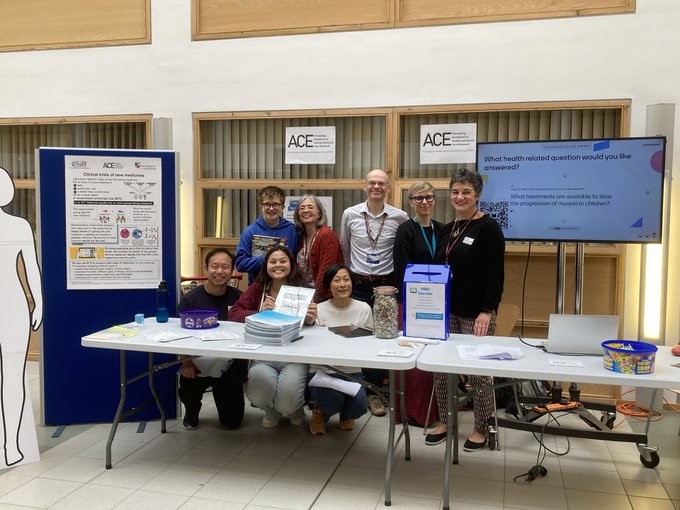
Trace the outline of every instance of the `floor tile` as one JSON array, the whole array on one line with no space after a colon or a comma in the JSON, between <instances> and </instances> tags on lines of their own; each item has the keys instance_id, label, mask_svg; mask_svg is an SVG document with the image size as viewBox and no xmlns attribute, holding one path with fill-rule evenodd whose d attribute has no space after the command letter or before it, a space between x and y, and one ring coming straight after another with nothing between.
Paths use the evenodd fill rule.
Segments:
<instances>
[{"instance_id":1,"label":"floor tile","mask_svg":"<svg viewBox=\"0 0 680 510\"><path fill-rule=\"evenodd\" d=\"M225 474L218 474L205 484L195 495L197 497L225 501L240 503L249 503L253 498L268 481L264 478L242 477Z\"/></svg>"},{"instance_id":2,"label":"floor tile","mask_svg":"<svg viewBox=\"0 0 680 510\"><path fill-rule=\"evenodd\" d=\"M529 484L524 485L520 485L512 483L505 483L504 505L513 508L521 508L525 510L568 510L565 491L561 489L557 490L553 487Z\"/></svg>"},{"instance_id":3,"label":"floor tile","mask_svg":"<svg viewBox=\"0 0 680 510\"><path fill-rule=\"evenodd\" d=\"M665 499L657 499L633 496L630 496L630 500L633 508L633 510L675 510L675 506L672 501Z\"/></svg>"},{"instance_id":4,"label":"floor tile","mask_svg":"<svg viewBox=\"0 0 680 510\"><path fill-rule=\"evenodd\" d=\"M477 479L458 477L452 480L449 491L449 495L450 501L465 502L495 506L502 506L504 499L505 486L504 482L494 481L485 482L482 488Z\"/></svg>"},{"instance_id":5,"label":"floor tile","mask_svg":"<svg viewBox=\"0 0 680 510\"><path fill-rule=\"evenodd\" d=\"M217 474L213 471L203 471L183 469L179 469L171 467L161 472L155 477L147 482L142 488L143 490L188 496L192 496Z\"/></svg>"},{"instance_id":6,"label":"floor tile","mask_svg":"<svg viewBox=\"0 0 680 510\"><path fill-rule=\"evenodd\" d=\"M617 471L601 471L567 468L562 471L562 477L565 489L571 489L578 490L587 489L590 491L626 495L626 491Z\"/></svg>"},{"instance_id":7,"label":"floor tile","mask_svg":"<svg viewBox=\"0 0 680 510\"><path fill-rule=\"evenodd\" d=\"M5 472L0 477L0 496L4 495L14 490L28 482L32 480L33 476L21 474L16 474L13 472Z\"/></svg>"},{"instance_id":8,"label":"floor tile","mask_svg":"<svg viewBox=\"0 0 680 510\"><path fill-rule=\"evenodd\" d=\"M112 469L105 470L91 481L98 485L103 485L115 487L121 487L133 489L138 489L166 468L159 466L150 466L141 464L129 463L124 462L119 464L114 465Z\"/></svg>"},{"instance_id":9,"label":"floor tile","mask_svg":"<svg viewBox=\"0 0 680 510\"><path fill-rule=\"evenodd\" d=\"M221 471L221 473L237 476L254 477L269 479L285 463L285 458L269 456L260 456L247 453L241 453L228 462Z\"/></svg>"},{"instance_id":10,"label":"floor tile","mask_svg":"<svg viewBox=\"0 0 680 510\"><path fill-rule=\"evenodd\" d=\"M245 505L241 503L228 502L203 498L191 497L181 506L179 510L244 510Z\"/></svg>"},{"instance_id":11,"label":"floor tile","mask_svg":"<svg viewBox=\"0 0 680 510\"><path fill-rule=\"evenodd\" d=\"M636 496L648 498L665 499L669 499L664 487L661 483L640 482L633 480L622 480L623 484L628 495L631 496Z\"/></svg>"},{"instance_id":12,"label":"floor tile","mask_svg":"<svg viewBox=\"0 0 680 510\"><path fill-rule=\"evenodd\" d=\"M375 510L379 504L384 506L381 497L381 491L376 491L354 490L349 488L331 487L327 487L320 495L312 507L312 510L345 510L349 509L356 510Z\"/></svg>"},{"instance_id":13,"label":"floor tile","mask_svg":"<svg viewBox=\"0 0 680 510\"><path fill-rule=\"evenodd\" d=\"M73 510L77 509L88 510L108 510L113 508L131 495L134 491L130 489L114 487L98 486L93 484L89 484L80 487L51 506L50 509L59 510Z\"/></svg>"},{"instance_id":14,"label":"floor tile","mask_svg":"<svg viewBox=\"0 0 680 510\"><path fill-rule=\"evenodd\" d=\"M55 466L51 469L41 474L41 478L48 478L80 482L86 482L97 476L105 470L105 466L102 460L82 457L74 457Z\"/></svg>"},{"instance_id":15,"label":"floor tile","mask_svg":"<svg viewBox=\"0 0 680 510\"><path fill-rule=\"evenodd\" d=\"M55 503L75 490L83 484L71 481L69 481L41 478L36 478L24 484L0 498L0 503L19 505L33 506L41 508L46 508Z\"/></svg>"},{"instance_id":16,"label":"floor tile","mask_svg":"<svg viewBox=\"0 0 680 510\"><path fill-rule=\"evenodd\" d=\"M284 509L297 510L305 510L310 507L323 488L323 484L307 484L285 481L271 480L258 492L250 502L250 504Z\"/></svg>"},{"instance_id":17,"label":"floor tile","mask_svg":"<svg viewBox=\"0 0 680 510\"><path fill-rule=\"evenodd\" d=\"M575 489L565 489L568 508L582 510L632 510L628 497L625 495L600 492L592 492Z\"/></svg>"},{"instance_id":18,"label":"floor tile","mask_svg":"<svg viewBox=\"0 0 680 510\"><path fill-rule=\"evenodd\" d=\"M141 509L148 510L174 510L180 508L183 503L187 500L186 496L139 490L135 492L116 506L114 510L137 510Z\"/></svg>"},{"instance_id":19,"label":"floor tile","mask_svg":"<svg viewBox=\"0 0 680 510\"><path fill-rule=\"evenodd\" d=\"M325 484L330 478L336 467L336 463L292 460L286 460L275 473L272 477L273 480L317 484Z\"/></svg>"}]
</instances>

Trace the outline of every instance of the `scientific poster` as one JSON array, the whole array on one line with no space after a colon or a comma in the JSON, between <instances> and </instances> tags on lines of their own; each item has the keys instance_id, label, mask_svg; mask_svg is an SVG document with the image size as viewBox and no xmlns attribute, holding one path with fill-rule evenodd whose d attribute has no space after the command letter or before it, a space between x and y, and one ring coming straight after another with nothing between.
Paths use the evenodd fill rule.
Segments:
<instances>
[{"instance_id":1,"label":"scientific poster","mask_svg":"<svg viewBox=\"0 0 680 510\"><path fill-rule=\"evenodd\" d=\"M65 156L66 210L67 289L94 289L155 288L162 277L162 245L160 237L162 229L161 175L161 158L150 158L83 156L70 156Z\"/></svg>"}]
</instances>

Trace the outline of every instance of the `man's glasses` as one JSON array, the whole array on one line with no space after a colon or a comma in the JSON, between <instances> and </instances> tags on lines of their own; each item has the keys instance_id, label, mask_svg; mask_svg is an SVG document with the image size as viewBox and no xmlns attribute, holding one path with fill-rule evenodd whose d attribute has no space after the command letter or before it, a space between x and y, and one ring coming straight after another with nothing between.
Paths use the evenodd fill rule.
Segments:
<instances>
[{"instance_id":1,"label":"man's glasses","mask_svg":"<svg viewBox=\"0 0 680 510\"><path fill-rule=\"evenodd\" d=\"M435 197L434 195L428 195L420 196L422 195L418 195L410 197L410 199L418 203L427 202L427 203L431 203L434 201Z\"/></svg>"},{"instance_id":2,"label":"man's glasses","mask_svg":"<svg viewBox=\"0 0 680 510\"><path fill-rule=\"evenodd\" d=\"M261 206L262 207L266 210L271 209L279 209L284 204L278 203L273 203L265 202L267 203L262 203Z\"/></svg>"}]
</instances>

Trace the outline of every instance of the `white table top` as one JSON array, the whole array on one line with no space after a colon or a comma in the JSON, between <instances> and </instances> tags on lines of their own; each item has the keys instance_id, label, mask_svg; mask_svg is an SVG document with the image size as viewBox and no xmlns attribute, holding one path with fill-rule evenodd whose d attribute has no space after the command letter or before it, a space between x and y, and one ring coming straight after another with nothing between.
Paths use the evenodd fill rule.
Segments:
<instances>
[{"instance_id":1,"label":"white table top","mask_svg":"<svg viewBox=\"0 0 680 510\"><path fill-rule=\"evenodd\" d=\"M236 343L243 343L244 324L221 320L219 328L204 330L181 329L179 319L171 318L168 323L159 324L152 318L147 318L140 327L137 335L128 337L121 335L109 338L95 338L89 335L82 337L81 344L88 347L159 353L249 359L329 365L375 368L393 370L407 370L415 367L418 356L423 350L423 344L413 344L413 353L408 357L398 357L378 355L379 351L399 348L398 341L381 339L371 336L352 338L345 338L330 332L326 328L313 326L303 326L301 339L284 346L276 346L264 345L254 350L232 347ZM161 332L171 332L189 335L215 331L229 331L240 336L240 340L217 340L205 341L193 336L165 343L150 339L146 336ZM91 335L98 335L111 331L104 330Z\"/></svg>"},{"instance_id":2,"label":"white table top","mask_svg":"<svg viewBox=\"0 0 680 510\"><path fill-rule=\"evenodd\" d=\"M447 342L442 342L437 345L428 345L420 355L417 362L417 368L428 371L461 374L486 375L522 379L557 380L584 383L623 385L640 387L680 389L680 368L672 367L672 363L680 362L680 358L672 355L669 347L659 347L656 355L654 373L647 375L630 375L613 372L603 368L602 356L564 356L547 353L540 349L529 347L522 344L517 337L477 337L470 335L456 335L452 334ZM461 360L456 345L472 345L480 343L517 347L521 347L524 357L516 360ZM575 367L548 364L551 359L560 362L580 362L583 366ZM523 339L533 345L543 344L544 340L535 339Z\"/></svg>"}]
</instances>

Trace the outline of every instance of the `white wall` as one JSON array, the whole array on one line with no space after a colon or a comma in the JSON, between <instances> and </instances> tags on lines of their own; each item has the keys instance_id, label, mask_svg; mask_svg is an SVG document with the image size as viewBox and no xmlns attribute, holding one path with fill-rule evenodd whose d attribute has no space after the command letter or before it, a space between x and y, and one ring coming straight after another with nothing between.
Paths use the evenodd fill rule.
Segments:
<instances>
[{"instance_id":1,"label":"white wall","mask_svg":"<svg viewBox=\"0 0 680 510\"><path fill-rule=\"evenodd\" d=\"M192 272L194 230L192 112L332 108L558 100L629 98L633 100L631 136L644 136L646 105L665 102L680 103L680 67L675 64L680 53L680 3L676 0L637 0L637 14L551 20L241 39L193 43L190 39L190 2L183 0L153 0L153 44L142 46L0 53L0 117L55 116L146 113L173 119L174 148L181 154L182 273ZM668 332L675 342L680 338L680 297L671 296ZM634 281L626 294L626 308L636 310L637 295ZM674 217L680 205L680 189L673 189ZM676 261L668 281L678 281L680 265ZM675 129L676 164L680 150L680 130ZM635 325L627 321L626 334L635 335ZM626 271L626 278L636 278L635 269ZM680 260L676 246L670 260Z\"/></svg>"}]
</instances>

